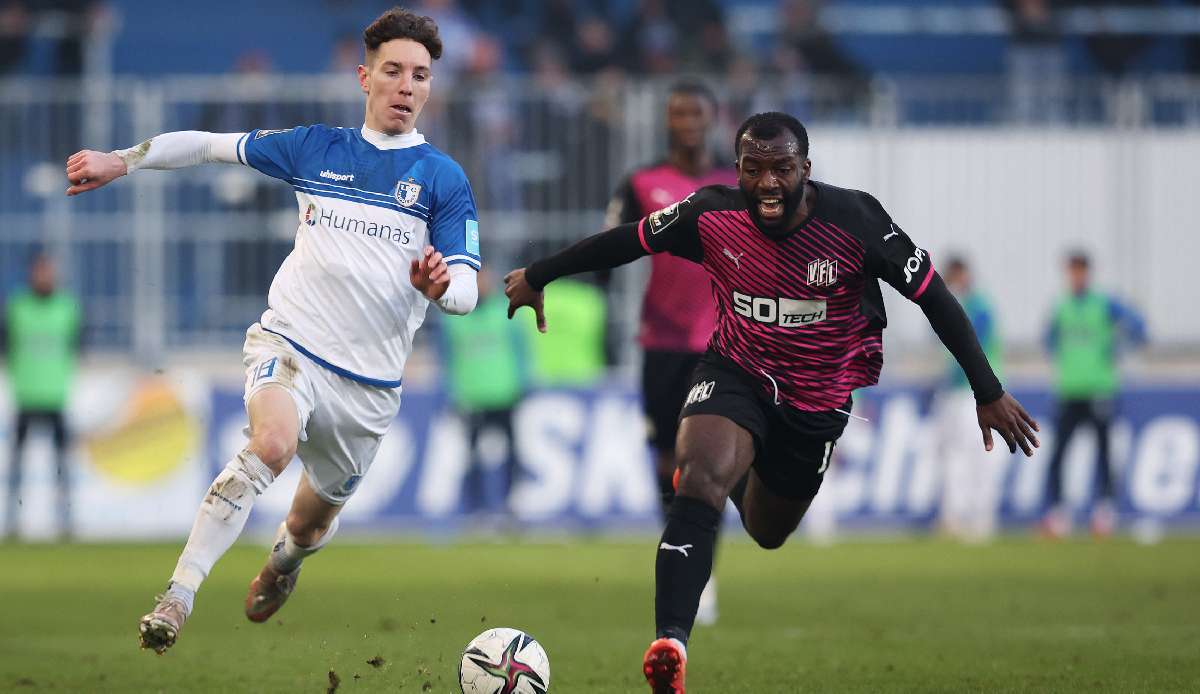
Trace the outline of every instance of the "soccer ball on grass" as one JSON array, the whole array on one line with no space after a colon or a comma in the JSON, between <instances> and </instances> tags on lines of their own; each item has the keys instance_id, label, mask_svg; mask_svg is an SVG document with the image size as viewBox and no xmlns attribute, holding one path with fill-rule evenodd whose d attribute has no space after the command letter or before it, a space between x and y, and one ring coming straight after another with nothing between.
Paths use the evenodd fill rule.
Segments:
<instances>
[{"instance_id":1,"label":"soccer ball on grass","mask_svg":"<svg viewBox=\"0 0 1200 694\"><path fill-rule=\"evenodd\" d=\"M519 630L508 628L494 628L484 632L473 639L466 647L460 665L460 685L463 694L547 694L550 682L550 672L548 658L543 648L533 637Z\"/></svg>"}]
</instances>

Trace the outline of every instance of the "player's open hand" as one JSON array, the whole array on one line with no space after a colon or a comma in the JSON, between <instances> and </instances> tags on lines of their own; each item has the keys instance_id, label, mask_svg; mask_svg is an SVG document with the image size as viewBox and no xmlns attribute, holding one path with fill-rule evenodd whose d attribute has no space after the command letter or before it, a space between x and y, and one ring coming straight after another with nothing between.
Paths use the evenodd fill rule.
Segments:
<instances>
[{"instance_id":1,"label":"player's open hand","mask_svg":"<svg viewBox=\"0 0 1200 694\"><path fill-rule=\"evenodd\" d=\"M504 277L505 287L505 294L509 299L508 318L512 319L517 309L523 306L529 306L534 310L538 330L544 334L547 330L546 321L544 313L544 297L543 292L534 290L525 277L525 268L519 268L509 273Z\"/></svg>"},{"instance_id":2,"label":"player's open hand","mask_svg":"<svg viewBox=\"0 0 1200 694\"><path fill-rule=\"evenodd\" d=\"M415 259L411 262L410 271L410 281L413 287L419 291L430 300L437 300L447 291L450 281L450 276L448 266L441 253L436 251L432 246L426 246L420 259Z\"/></svg>"},{"instance_id":3,"label":"player's open hand","mask_svg":"<svg viewBox=\"0 0 1200 694\"><path fill-rule=\"evenodd\" d=\"M993 447L992 429L998 432L1007 444L1011 452L1015 454L1018 445L1027 457L1032 455L1033 448L1037 448L1040 444L1034 432L1040 431L1039 425L1023 408L1020 403L1006 392L1001 398L985 405L977 405L977 416L979 425L982 431L984 444L987 451L991 451Z\"/></svg>"},{"instance_id":4,"label":"player's open hand","mask_svg":"<svg viewBox=\"0 0 1200 694\"><path fill-rule=\"evenodd\" d=\"M126 174L128 169L124 161L115 153L105 153L89 150L83 150L72 155L67 161L66 174L71 185L66 192L69 197L98 188Z\"/></svg>"}]
</instances>

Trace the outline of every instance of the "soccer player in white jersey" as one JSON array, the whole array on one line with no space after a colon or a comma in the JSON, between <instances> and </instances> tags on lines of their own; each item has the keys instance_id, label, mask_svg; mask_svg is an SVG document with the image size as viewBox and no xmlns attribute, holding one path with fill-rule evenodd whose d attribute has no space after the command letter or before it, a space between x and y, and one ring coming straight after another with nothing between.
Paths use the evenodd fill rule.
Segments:
<instances>
[{"instance_id":1,"label":"soccer player in white jersey","mask_svg":"<svg viewBox=\"0 0 1200 694\"><path fill-rule=\"evenodd\" d=\"M480 267L477 215L471 189L461 166L425 142L414 126L430 94L433 64L443 48L435 21L394 7L364 30L365 58L357 73L365 99L365 122L361 129L314 126L224 134L189 131L161 134L130 149L107 153L84 150L68 158L69 196L89 191L139 169L172 169L210 162L247 165L290 184L297 195L299 222L295 246L276 274L261 321L249 328L244 346L245 394L250 440L209 486L166 592L139 624L140 644L161 654L174 643L205 577L241 532L255 500L298 454L305 470L265 565L251 584L244 611L253 622L266 621L293 591L303 559L325 546L336 533L338 512L366 473L399 406L402 369L430 301L449 314L466 314L477 302L476 273Z\"/></svg>"}]
</instances>

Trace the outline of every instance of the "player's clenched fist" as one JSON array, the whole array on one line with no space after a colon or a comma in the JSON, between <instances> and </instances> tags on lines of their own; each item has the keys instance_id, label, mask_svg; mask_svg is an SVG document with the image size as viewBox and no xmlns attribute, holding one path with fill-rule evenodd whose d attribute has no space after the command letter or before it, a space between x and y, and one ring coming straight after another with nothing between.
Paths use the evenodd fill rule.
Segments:
<instances>
[{"instance_id":1,"label":"player's clenched fist","mask_svg":"<svg viewBox=\"0 0 1200 694\"><path fill-rule=\"evenodd\" d=\"M505 275L505 294L509 299L508 318L512 319L517 309L523 306L532 307L535 313L537 327L539 331L545 333L547 329L544 311L544 297L542 292L534 289L527 281L525 275L525 268L519 268Z\"/></svg>"},{"instance_id":2,"label":"player's clenched fist","mask_svg":"<svg viewBox=\"0 0 1200 694\"><path fill-rule=\"evenodd\" d=\"M450 281L449 269L441 253L436 251L432 246L426 246L420 259L415 259L411 262L410 271L410 281L413 286L430 300L437 300L447 291Z\"/></svg>"},{"instance_id":3,"label":"player's clenched fist","mask_svg":"<svg viewBox=\"0 0 1200 694\"><path fill-rule=\"evenodd\" d=\"M127 164L116 154L84 150L74 154L67 160L66 173L71 186L67 189L66 194L71 196L98 188L128 173Z\"/></svg>"}]
</instances>

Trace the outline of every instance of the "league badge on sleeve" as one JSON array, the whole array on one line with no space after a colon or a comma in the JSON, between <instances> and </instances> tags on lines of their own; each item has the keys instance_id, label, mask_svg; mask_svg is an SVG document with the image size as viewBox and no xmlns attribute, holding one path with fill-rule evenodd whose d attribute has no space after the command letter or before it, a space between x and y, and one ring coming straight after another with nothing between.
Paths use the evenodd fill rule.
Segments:
<instances>
[{"instance_id":1,"label":"league badge on sleeve","mask_svg":"<svg viewBox=\"0 0 1200 694\"><path fill-rule=\"evenodd\" d=\"M680 218L680 208L681 204L689 203L691 199L692 195L688 195L683 201L677 202L650 214L647 218L649 224L650 234L655 235L663 231Z\"/></svg>"},{"instance_id":2,"label":"league badge on sleeve","mask_svg":"<svg viewBox=\"0 0 1200 694\"><path fill-rule=\"evenodd\" d=\"M394 194L395 198L400 205L404 207L410 207L417 203L422 187L411 179L407 181L398 181Z\"/></svg>"}]
</instances>

